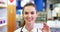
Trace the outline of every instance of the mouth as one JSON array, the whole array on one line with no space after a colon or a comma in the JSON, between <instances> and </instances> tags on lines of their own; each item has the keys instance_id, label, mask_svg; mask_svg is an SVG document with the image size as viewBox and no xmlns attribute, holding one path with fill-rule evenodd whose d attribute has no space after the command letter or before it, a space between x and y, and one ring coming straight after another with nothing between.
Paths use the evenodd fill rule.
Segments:
<instances>
[{"instance_id":1,"label":"mouth","mask_svg":"<svg viewBox=\"0 0 60 32\"><path fill-rule=\"evenodd\" d=\"M26 19L30 22L34 19L31 18Z\"/></svg>"}]
</instances>

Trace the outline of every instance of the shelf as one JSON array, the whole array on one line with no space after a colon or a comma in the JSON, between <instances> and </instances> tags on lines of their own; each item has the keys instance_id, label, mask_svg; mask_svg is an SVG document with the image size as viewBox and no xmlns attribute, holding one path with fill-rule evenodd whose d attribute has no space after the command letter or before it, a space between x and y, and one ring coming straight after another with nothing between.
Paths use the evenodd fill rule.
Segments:
<instances>
[{"instance_id":1,"label":"shelf","mask_svg":"<svg viewBox=\"0 0 60 32\"><path fill-rule=\"evenodd\" d=\"M0 8L7 8L4 6L0 6Z\"/></svg>"},{"instance_id":2,"label":"shelf","mask_svg":"<svg viewBox=\"0 0 60 32\"><path fill-rule=\"evenodd\" d=\"M3 23L5 24L0 24L0 27L3 27L7 25L7 23Z\"/></svg>"},{"instance_id":3,"label":"shelf","mask_svg":"<svg viewBox=\"0 0 60 32\"><path fill-rule=\"evenodd\" d=\"M7 5L0 5L0 8L7 8Z\"/></svg>"}]
</instances>

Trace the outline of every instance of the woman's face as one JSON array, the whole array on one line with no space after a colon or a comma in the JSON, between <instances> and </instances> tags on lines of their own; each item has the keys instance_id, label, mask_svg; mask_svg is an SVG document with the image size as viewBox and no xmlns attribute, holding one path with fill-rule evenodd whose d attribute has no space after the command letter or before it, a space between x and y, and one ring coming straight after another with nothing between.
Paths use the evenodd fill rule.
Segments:
<instances>
[{"instance_id":1,"label":"woman's face","mask_svg":"<svg viewBox=\"0 0 60 32\"><path fill-rule=\"evenodd\" d=\"M25 21L25 23L34 23L35 20L37 16L36 10L34 6L27 6L24 8L23 17Z\"/></svg>"}]
</instances>

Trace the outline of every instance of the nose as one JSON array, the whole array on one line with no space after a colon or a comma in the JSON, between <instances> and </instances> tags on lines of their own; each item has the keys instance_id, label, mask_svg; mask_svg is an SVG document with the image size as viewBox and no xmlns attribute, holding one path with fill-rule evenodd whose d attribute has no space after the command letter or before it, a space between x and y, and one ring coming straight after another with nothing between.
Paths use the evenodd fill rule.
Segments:
<instances>
[{"instance_id":1,"label":"nose","mask_svg":"<svg viewBox=\"0 0 60 32\"><path fill-rule=\"evenodd\" d=\"M32 15L30 14L28 15L29 19Z\"/></svg>"}]
</instances>

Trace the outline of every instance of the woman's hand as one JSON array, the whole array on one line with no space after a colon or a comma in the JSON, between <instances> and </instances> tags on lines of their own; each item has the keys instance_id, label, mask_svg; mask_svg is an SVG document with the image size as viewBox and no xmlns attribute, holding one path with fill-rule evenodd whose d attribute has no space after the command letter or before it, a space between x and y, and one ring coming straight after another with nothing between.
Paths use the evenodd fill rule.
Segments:
<instances>
[{"instance_id":1,"label":"woman's hand","mask_svg":"<svg viewBox=\"0 0 60 32\"><path fill-rule=\"evenodd\" d=\"M45 23L43 23L43 28L39 30L41 30L43 32L49 32L50 30L49 26Z\"/></svg>"}]
</instances>

